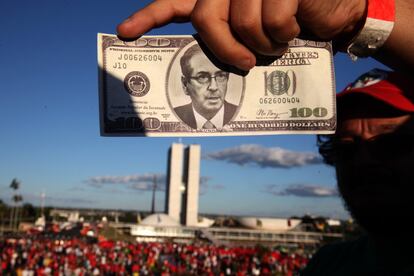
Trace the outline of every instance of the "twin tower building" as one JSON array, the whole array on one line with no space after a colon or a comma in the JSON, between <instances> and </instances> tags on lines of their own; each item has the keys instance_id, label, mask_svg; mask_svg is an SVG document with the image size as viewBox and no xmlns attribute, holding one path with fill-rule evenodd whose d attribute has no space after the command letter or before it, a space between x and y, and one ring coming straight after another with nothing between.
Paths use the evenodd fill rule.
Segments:
<instances>
[{"instance_id":1,"label":"twin tower building","mask_svg":"<svg viewBox=\"0 0 414 276\"><path fill-rule=\"evenodd\" d=\"M200 145L190 145L186 147L182 144L173 143L169 151L168 160L167 183L165 209L166 214L183 225L188 226L197 226L198 222L198 205L200 177L200 166L201 150Z\"/></svg>"}]
</instances>

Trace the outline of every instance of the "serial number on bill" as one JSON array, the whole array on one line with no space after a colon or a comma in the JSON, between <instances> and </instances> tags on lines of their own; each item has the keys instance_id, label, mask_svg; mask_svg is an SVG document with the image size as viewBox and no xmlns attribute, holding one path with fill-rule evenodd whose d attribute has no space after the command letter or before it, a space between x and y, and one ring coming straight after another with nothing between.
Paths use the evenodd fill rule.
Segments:
<instances>
[{"instance_id":1,"label":"serial number on bill","mask_svg":"<svg viewBox=\"0 0 414 276\"><path fill-rule=\"evenodd\" d=\"M259 99L259 103L262 104L278 104L295 103L300 103L300 99L297 97L262 97L260 98Z\"/></svg>"},{"instance_id":2,"label":"serial number on bill","mask_svg":"<svg viewBox=\"0 0 414 276\"><path fill-rule=\"evenodd\" d=\"M120 54L117 59L117 60L132 61L162 61L162 57L161 55L153 54Z\"/></svg>"}]
</instances>

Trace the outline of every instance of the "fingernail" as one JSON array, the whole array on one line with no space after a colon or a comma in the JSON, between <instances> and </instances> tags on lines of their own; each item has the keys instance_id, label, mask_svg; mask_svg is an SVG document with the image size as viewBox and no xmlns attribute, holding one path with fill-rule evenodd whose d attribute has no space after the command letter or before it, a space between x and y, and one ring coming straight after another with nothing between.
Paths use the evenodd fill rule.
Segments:
<instances>
[{"instance_id":1,"label":"fingernail","mask_svg":"<svg viewBox=\"0 0 414 276\"><path fill-rule=\"evenodd\" d=\"M236 66L243 70L248 71L253 67L254 67L254 64L251 58L247 58L240 60L239 64Z\"/></svg>"},{"instance_id":2,"label":"fingernail","mask_svg":"<svg viewBox=\"0 0 414 276\"><path fill-rule=\"evenodd\" d=\"M277 56L281 56L285 54L288 50L289 49L289 45L287 43L285 46L281 46L277 48L279 49L275 50L275 53L273 53Z\"/></svg>"}]
</instances>

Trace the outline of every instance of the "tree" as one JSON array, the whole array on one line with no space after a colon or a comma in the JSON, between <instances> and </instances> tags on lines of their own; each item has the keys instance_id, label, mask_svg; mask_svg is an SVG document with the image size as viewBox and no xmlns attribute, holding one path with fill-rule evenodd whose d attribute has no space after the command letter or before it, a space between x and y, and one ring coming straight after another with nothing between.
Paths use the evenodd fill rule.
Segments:
<instances>
[{"instance_id":1,"label":"tree","mask_svg":"<svg viewBox=\"0 0 414 276\"><path fill-rule=\"evenodd\" d=\"M33 205L29 203L24 203L22 209L22 216L26 218L32 219L36 219L36 215L37 215L36 209Z\"/></svg>"},{"instance_id":2,"label":"tree","mask_svg":"<svg viewBox=\"0 0 414 276\"><path fill-rule=\"evenodd\" d=\"M4 201L0 199L0 236L4 235L3 234L4 228L4 221L5 217L4 219L7 209L7 205L3 202Z\"/></svg>"},{"instance_id":3,"label":"tree","mask_svg":"<svg viewBox=\"0 0 414 276\"><path fill-rule=\"evenodd\" d=\"M13 201L15 204L15 215L13 229L18 229L18 226L20 218L20 209L22 208L19 208L18 204L23 201L23 197L20 195L15 194L13 197Z\"/></svg>"},{"instance_id":4,"label":"tree","mask_svg":"<svg viewBox=\"0 0 414 276\"><path fill-rule=\"evenodd\" d=\"M3 202L4 201L0 199L0 213L6 212L4 211L7 209L7 205Z\"/></svg>"},{"instance_id":5,"label":"tree","mask_svg":"<svg viewBox=\"0 0 414 276\"><path fill-rule=\"evenodd\" d=\"M11 183L10 186L10 188L14 189L15 191L19 189L20 185L20 182L15 178L14 178Z\"/></svg>"},{"instance_id":6,"label":"tree","mask_svg":"<svg viewBox=\"0 0 414 276\"><path fill-rule=\"evenodd\" d=\"M17 226L17 219L18 215L17 210L17 203L23 200L22 196L16 194L16 193L20 186L20 183L15 177L10 184L10 186L9 187L14 190L13 197L12 195L12 200L14 203L14 204L11 210L10 215L9 228L13 230L14 230L15 226L15 223Z\"/></svg>"}]
</instances>

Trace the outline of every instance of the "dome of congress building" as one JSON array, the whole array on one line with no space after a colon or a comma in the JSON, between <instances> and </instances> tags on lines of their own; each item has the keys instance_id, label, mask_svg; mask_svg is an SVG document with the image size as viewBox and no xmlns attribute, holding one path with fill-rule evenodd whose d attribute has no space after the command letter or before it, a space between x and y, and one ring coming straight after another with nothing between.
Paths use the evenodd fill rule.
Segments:
<instances>
[{"instance_id":1,"label":"dome of congress building","mask_svg":"<svg viewBox=\"0 0 414 276\"><path fill-rule=\"evenodd\" d=\"M180 223L175 220L169 216L165 214L161 213L157 213L148 216L144 219L141 221L140 225L153 226L180 226Z\"/></svg>"}]
</instances>

